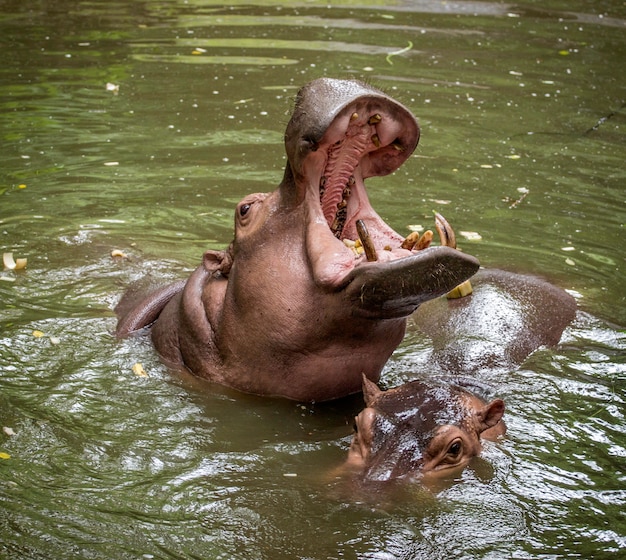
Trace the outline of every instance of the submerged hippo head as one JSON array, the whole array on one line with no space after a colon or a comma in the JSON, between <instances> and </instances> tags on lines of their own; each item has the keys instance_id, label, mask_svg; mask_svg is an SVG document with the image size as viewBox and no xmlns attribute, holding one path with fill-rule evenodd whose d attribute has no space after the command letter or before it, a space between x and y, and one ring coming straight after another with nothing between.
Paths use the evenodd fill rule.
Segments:
<instances>
[{"instance_id":1,"label":"submerged hippo head","mask_svg":"<svg viewBox=\"0 0 626 560\"><path fill-rule=\"evenodd\" d=\"M347 465L361 474L365 481L388 481L400 478L414 478L428 473L439 474L464 466L481 451L481 438L493 439L506 431L503 423L504 401L496 399L488 403L460 385L431 382L413 381L387 391L381 391L375 384L364 378L364 393L366 408L355 418L355 431L349 452Z\"/></svg>"},{"instance_id":2,"label":"submerged hippo head","mask_svg":"<svg viewBox=\"0 0 626 560\"><path fill-rule=\"evenodd\" d=\"M365 178L392 173L407 159L417 144L420 129L410 111L383 93L360 82L321 79L311 82L298 93L294 112L284 136L288 161L282 182L274 192L247 195L235 209L235 239L226 251L207 251L202 265L192 275L181 290L179 285L156 292L133 306L120 305L117 334L123 336L154 321L152 336L155 346L169 364L185 367L200 376L244 391L310 401L336 398L361 390L361 372L376 381L383 366L404 335L406 317L423 302L443 294L475 273L479 265L476 259L445 246L417 250L403 242L403 237L390 228L371 207L364 185ZM364 255L355 247L362 243Z\"/></svg>"}]
</instances>

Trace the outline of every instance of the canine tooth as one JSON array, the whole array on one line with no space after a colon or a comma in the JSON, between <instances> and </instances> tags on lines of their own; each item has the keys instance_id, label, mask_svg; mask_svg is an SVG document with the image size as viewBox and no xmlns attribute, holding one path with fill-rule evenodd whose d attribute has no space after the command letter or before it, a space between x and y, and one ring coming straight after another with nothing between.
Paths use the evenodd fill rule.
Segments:
<instances>
[{"instance_id":1,"label":"canine tooth","mask_svg":"<svg viewBox=\"0 0 626 560\"><path fill-rule=\"evenodd\" d=\"M374 134L371 138L372 143L378 148L381 145L380 140L377 134Z\"/></svg>"},{"instance_id":2,"label":"canine tooth","mask_svg":"<svg viewBox=\"0 0 626 560\"><path fill-rule=\"evenodd\" d=\"M382 116L379 114L374 114L369 118L368 123L369 124L371 125L379 123L382 119Z\"/></svg>"},{"instance_id":3,"label":"canine tooth","mask_svg":"<svg viewBox=\"0 0 626 560\"><path fill-rule=\"evenodd\" d=\"M456 239L454 231L445 218L440 214L435 212L435 223L437 231L441 240L442 245L456 249ZM465 281L448 292L447 297L449 299L455 299L465 297L472 294L473 289L470 280Z\"/></svg>"},{"instance_id":4,"label":"canine tooth","mask_svg":"<svg viewBox=\"0 0 626 560\"><path fill-rule=\"evenodd\" d=\"M396 150L401 152L404 151L404 148L398 139L395 140L395 141L391 143L391 147L392 145Z\"/></svg>"},{"instance_id":5,"label":"canine tooth","mask_svg":"<svg viewBox=\"0 0 626 560\"><path fill-rule=\"evenodd\" d=\"M356 220L356 228L364 250L368 262L378 261L377 253L366 226L363 220Z\"/></svg>"},{"instance_id":6,"label":"canine tooth","mask_svg":"<svg viewBox=\"0 0 626 560\"><path fill-rule=\"evenodd\" d=\"M445 218L439 213L435 212L435 225L441 241L441 245L456 248L456 240L455 235L453 230Z\"/></svg>"},{"instance_id":7,"label":"canine tooth","mask_svg":"<svg viewBox=\"0 0 626 560\"><path fill-rule=\"evenodd\" d=\"M401 246L402 249L412 250L416 243L418 242L419 238L419 233L415 232L411 232L405 239L402 243Z\"/></svg>"},{"instance_id":8,"label":"canine tooth","mask_svg":"<svg viewBox=\"0 0 626 560\"><path fill-rule=\"evenodd\" d=\"M355 120L358 119L359 116L357 112L354 112L351 116L351 120Z\"/></svg>"}]
</instances>

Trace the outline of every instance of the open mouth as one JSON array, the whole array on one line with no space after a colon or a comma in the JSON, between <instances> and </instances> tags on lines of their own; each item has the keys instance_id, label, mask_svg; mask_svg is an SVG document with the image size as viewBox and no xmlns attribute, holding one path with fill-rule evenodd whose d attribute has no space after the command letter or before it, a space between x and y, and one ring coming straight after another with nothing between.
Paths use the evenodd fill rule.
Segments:
<instances>
[{"instance_id":1,"label":"open mouth","mask_svg":"<svg viewBox=\"0 0 626 560\"><path fill-rule=\"evenodd\" d=\"M319 78L303 87L297 94L294 112L285 130L285 145L288 161L280 192L281 203L286 208L296 206L303 211L306 256L315 284L323 289L342 292L353 313L368 318L398 318L408 316L423 302L445 294L472 276L480 268L477 260L454 249L451 243L442 243L448 247L429 247L433 232L427 231L421 236L414 232L406 238L395 231L375 212L369 201L364 182L369 177L389 175L398 169L417 147L420 133L416 119L408 109L379 90L360 82Z\"/></svg>"},{"instance_id":2,"label":"open mouth","mask_svg":"<svg viewBox=\"0 0 626 560\"><path fill-rule=\"evenodd\" d=\"M353 104L336 117L317 147L318 151L325 149L326 157L319 174L319 199L321 211L332 235L353 252L356 259L369 261L390 260L408 256L414 251L428 248L432 239L432 231L427 231L421 236L415 232L404 238L389 227L371 207L363 181L367 176L387 174L395 170L414 149L419 133L409 131L398 115L379 109L370 102Z\"/></svg>"}]
</instances>

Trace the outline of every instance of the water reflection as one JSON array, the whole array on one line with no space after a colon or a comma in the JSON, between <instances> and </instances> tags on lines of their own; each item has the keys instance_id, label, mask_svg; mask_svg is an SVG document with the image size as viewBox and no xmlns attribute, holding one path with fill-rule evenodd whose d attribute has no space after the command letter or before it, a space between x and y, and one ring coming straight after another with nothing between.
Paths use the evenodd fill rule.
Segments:
<instances>
[{"instance_id":1,"label":"water reflection","mask_svg":"<svg viewBox=\"0 0 626 560\"><path fill-rule=\"evenodd\" d=\"M623 59L625 11L621 2L518 4L488 2L302 3L122 2L70 3L4 2L0 61L0 134L2 138L0 201L1 248L29 258L26 273L0 272L0 424L16 434L0 433L0 490L0 556L11 558L80 557L103 558L304 558L461 558L619 555L626 547L626 533L619 524L625 504L623 459L626 454L623 263L624 179L623 85L615 62ZM518 371L488 379L507 402L508 439L487 448L483 458L494 471L484 475L473 465L453 484L428 495L422 488L400 489L388 502L336 499L327 476L344 459L358 402L308 407L195 387L162 368L146 340L114 341L112 308L126 284L150 271L157 281L181 277L196 265L204 249L224 247L231 239L233 204L247 193L274 189L284 169L282 137L296 87L319 75L363 77L390 91L418 115L424 132L416 156L393 177L371 183L373 206L400 232L411 224L431 225L431 209L440 209L457 229L478 232L483 239L462 243L485 264L540 274L577 293L582 312L557 349L538 351ZM384 382L392 387L414 371L428 371L428 341L413 330L385 370ZM111 248L121 248L132 258L123 265L110 259ZM130 367L141 361L150 377L136 378ZM513 208L523 188L529 193ZM387 59L411 43L414 48ZM119 85L117 96L106 84Z\"/></svg>"}]
</instances>

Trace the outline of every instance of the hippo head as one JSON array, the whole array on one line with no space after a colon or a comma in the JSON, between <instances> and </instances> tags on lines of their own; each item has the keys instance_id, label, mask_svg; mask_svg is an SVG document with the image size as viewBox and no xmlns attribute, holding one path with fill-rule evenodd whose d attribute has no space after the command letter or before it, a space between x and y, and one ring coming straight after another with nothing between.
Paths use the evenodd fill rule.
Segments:
<instances>
[{"instance_id":1,"label":"hippo head","mask_svg":"<svg viewBox=\"0 0 626 560\"><path fill-rule=\"evenodd\" d=\"M417 121L408 109L380 91L360 82L321 78L309 83L298 92L294 111L285 132L285 145L288 161L280 187L272 193L247 195L240 203L236 212L235 256L239 255L248 264L280 258L301 260L316 287L328 292L343 292L345 303L353 308L353 313L375 318L406 317L423 302L443 294L475 273L479 266L476 259L447 247L434 247L418 251L404 243L405 239L384 222L370 204L364 182L369 177L387 175L397 170L417 146L420 133ZM276 238L289 232L289 246L279 255L264 252L276 250ZM359 253L355 245L364 245L366 251ZM242 281L248 287L252 285L247 275Z\"/></svg>"},{"instance_id":2,"label":"hippo head","mask_svg":"<svg viewBox=\"0 0 626 560\"><path fill-rule=\"evenodd\" d=\"M481 438L492 439L505 432L504 424L501 420L504 412L504 402L499 399L487 402L459 384L413 381L387 391L382 391L372 382L364 378L364 395L366 407L355 419L355 431L349 452L348 466L362 474L363 480L380 482L403 478L438 475L463 467L481 451Z\"/></svg>"}]
</instances>

